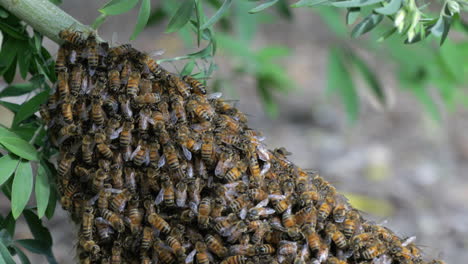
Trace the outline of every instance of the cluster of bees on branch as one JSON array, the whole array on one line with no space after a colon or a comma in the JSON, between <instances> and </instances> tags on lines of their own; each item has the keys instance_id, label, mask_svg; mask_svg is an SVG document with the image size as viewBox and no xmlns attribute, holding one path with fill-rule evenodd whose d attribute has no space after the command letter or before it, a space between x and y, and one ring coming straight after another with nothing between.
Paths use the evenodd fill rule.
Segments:
<instances>
[{"instance_id":1,"label":"cluster of bees on branch","mask_svg":"<svg viewBox=\"0 0 468 264\"><path fill-rule=\"evenodd\" d=\"M316 174L305 171L288 160L289 152L282 148L268 150L263 142L262 133L248 127L246 116L217 94L207 94L205 85L190 76L179 76L165 70L147 54L137 51L128 44L112 47L105 43L98 43L94 34L84 37L82 33L66 30L59 33L65 42L59 49L56 62L57 83L55 92L41 109L41 114L47 124L51 142L59 148L57 185L61 196L61 204L79 225L78 255L80 263L159 263L230 264L273 263L316 264L374 263L379 264L404 263L444 263L440 261L425 262L419 249L411 238L402 239L385 227L365 220L332 185Z\"/></svg>"}]
</instances>

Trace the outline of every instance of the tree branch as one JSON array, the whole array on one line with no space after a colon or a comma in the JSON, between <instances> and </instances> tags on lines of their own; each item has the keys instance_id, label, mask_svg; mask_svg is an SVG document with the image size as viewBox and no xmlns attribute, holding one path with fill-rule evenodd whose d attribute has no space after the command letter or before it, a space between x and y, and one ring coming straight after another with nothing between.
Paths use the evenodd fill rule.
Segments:
<instances>
[{"instance_id":1,"label":"tree branch","mask_svg":"<svg viewBox=\"0 0 468 264\"><path fill-rule=\"evenodd\" d=\"M19 18L24 21L36 30L49 38L58 44L62 44L63 40L58 37L58 33L63 30L72 28L74 30L86 33L93 31L90 27L84 25L58 7L47 0L0 0L0 5L10 12L17 16Z\"/></svg>"}]
</instances>

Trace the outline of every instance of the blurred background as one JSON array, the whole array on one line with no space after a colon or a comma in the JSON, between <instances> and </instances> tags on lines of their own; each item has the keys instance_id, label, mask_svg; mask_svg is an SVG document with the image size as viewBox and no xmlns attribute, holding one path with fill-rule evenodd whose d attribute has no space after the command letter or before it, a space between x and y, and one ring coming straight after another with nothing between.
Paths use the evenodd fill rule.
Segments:
<instances>
[{"instance_id":1,"label":"blurred background","mask_svg":"<svg viewBox=\"0 0 468 264\"><path fill-rule=\"evenodd\" d=\"M322 8L287 9L284 0L274 9L255 15L247 14L253 3L234 3L227 20L221 20L218 32L218 53L214 59L217 66L208 82L211 91L220 91L248 116L250 125L264 133L269 149L283 146L293 153L289 158L303 168L317 171L348 197L353 205L366 212L367 217L392 229L401 236L416 236L428 259L442 257L447 263L463 263L468 257L468 152L468 113L466 96L468 68L468 44L465 33L454 30L442 48L430 40L414 45L403 44L401 40L389 39L381 43L376 42L378 33L355 40L349 37L349 28L345 24L345 14L336 9ZM165 49L161 59L176 57L195 52L193 34L188 31L175 34L164 34L169 18L164 14L175 7L163 0L161 6L155 3L151 23L131 45L146 52ZM53 251L59 263L74 263L76 227L59 206L53 219L44 223L49 227L54 239ZM135 24L137 12L137 8L128 13L108 18L98 31L100 36L115 45L127 43ZM79 1L64 1L61 7L84 24L92 24L105 1L83 0ZM32 237L23 221L18 221L16 232L16 238ZM180 72L186 62L177 61L173 63L163 63L164 67ZM2 212L9 212L8 200L1 196L0 205ZM56 55L57 45L49 41L46 45L52 55ZM44 257L37 255L32 257L32 263L47 263ZM353 63L363 67L351 67Z\"/></svg>"}]
</instances>

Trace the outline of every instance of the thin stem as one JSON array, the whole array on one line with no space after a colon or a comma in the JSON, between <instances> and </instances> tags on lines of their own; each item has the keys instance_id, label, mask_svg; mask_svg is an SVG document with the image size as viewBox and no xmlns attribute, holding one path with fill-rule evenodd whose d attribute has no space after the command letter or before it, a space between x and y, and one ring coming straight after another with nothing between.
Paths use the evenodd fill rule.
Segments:
<instances>
[{"instance_id":1,"label":"thin stem","mask_svg":"<svg viewBox=\"0 0 468 264\"><path fill-rule=\"evenodd\" d=\"M91 28L82 24L74 18L52 3L47 0L0 0L0 6L12 13L35 29L55 42L59 44L63 42L58 36L59 32L65 29L71 29L85 33L92 32Z\"/></svg>"}]
</instances>

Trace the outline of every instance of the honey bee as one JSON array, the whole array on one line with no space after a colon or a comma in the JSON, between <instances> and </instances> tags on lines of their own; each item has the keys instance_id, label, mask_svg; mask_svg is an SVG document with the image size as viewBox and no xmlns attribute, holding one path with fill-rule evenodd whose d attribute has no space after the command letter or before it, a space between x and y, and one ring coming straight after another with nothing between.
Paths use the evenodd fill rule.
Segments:
<instances>
[{"instance_id":1,"label":"honey bee","mask_svg":"<svg viewBox=\"0 0 468 264\"><path fill-rule=\"evenodd\" d=\"M291 213L291 207L289 207L282 215L282 222L283 226L287 228L291 228L295 226L296 226L296 222L295 215Z\"/></svg>"},{"instance_id":2,"label":"honey bee","mask_svg":"<svg viewBox=\"0 0 468 264\"><path fill-rule=\"evenodd\" d=\"M105 243L109 242L111 238L112 230L108 224L106 220L105 220L101 217L97 217L95 220L95 224L98 236L99 236L100 241L104 242Z\"/></svg>"},{"instance_id":3,"label":"honey bee","mask_svg":"<svg viewBox=\"0 0 468 264\"><path fill-rule=\"evenodd\" d=\"M126 203L130 200L132 196L131 192L127 189L124 189L124 190L113 197L110 204L111 209L116 212L123 212L123 211L125 208Z\"/></svg>"},{"instance_id":4,"label":"honey bee","mask_svg":"<svg viewBox=\"0 0 468 264\"><path fill-rule=\"evenodd\" d=\"M228 249L223 245L221 241L216 238L215 236L208 234L207 234L205 238L205 241L207 246L209 250L219 257L222 258L226 257L228 253Z\"/></svg>"},{"instance_id":5,"label":"honey bee","mask_svg":"<svg viewBox=\"0 0 468 264\"><path fill-rule=\"evenodd\" d=\"M249 163L248 167L253 180L257 183L260 183L262 179L261 174L261 173L257 158L253 155L251 155L251 157L249 159Z\"/></svg>"},{"instance_id":6,"label":"honey bee","mask_svg":"<svg viewBox=\"0 0 468 264\"><path fill-rule=\"evenodd\" d=\"M55 64L55 71L58 76L60 72L64 72L67 71L66 62L67 51L65 47L64 46L60 46L58 51L57 54L57 58Z\"/></svg>"},{"instance_id":7,"label":"honey bee","mask_svg":"<svg viewBox=\"0 0 468 264\"><path fill-rule=\"evenodd\" d=\"M158 196L155 203L158 204L164 201L165 205L169 207L174 207L175 205L175 193L173 183L170 178L166 175L163 175L161 179L161 183L162 187Z\"/></svg>"},{"instance_id":8,"label":"honey bee","mask_svg":"<svg viewBox=\"0 0 468 264\"><path fill-rule=\"evenodd\" d=\"M258 255L270 255L275 253L275 248L271 245L267 244L263 244L255 247L255 253Z\"/></svg>"},{"instance_id":9,"label":"honey bee","mask_svg":"<svg viewBox=\"0 0 468 264\"><path fill-rule=\"evenodd\" d=\"M204 85L199 81L191 76L187 75L185 76L183 76L182 79L183 81L191 86L193 90L193 92L199 95L204 95L207 93L205 85Z\"/></svg>"},{"instance_id":10,"label":"honey bee","mask_svg":"<svg viewBox=\"0 0 468 264\"><path fill-rule=\"evenodd\" d=\"M171 170L176 171L176 172L180 170L180 165L179 160L177 156L177 153L174 147L171 143L170 143L163 145L163 150L167 163L169 166Z\"/></svg>"},{"instance_id":11,"label":"honey bee","mask_svg":"<svg viewBox=\"0 0 468 264\"><path fill-rule=\"evenodd\" d=\"M181 95L185 98L187 98L191 95L190 90L191 89L189 85L178 77L172 74L169 74L168 77L168 83L170 87L176 88L176 89L180 95Z\"/></svg>"},{"instance_id":12,"label":"honey bee","mask_svg":"<svg viewBox=\"0 0 468 264\"><path fill-rule=\"evenodd\" d=\"M87 252L89 252L94 255L95 255L100 252L101 249L100 248L95 241L91 240L86 240L82 238L81 240L80 238L80 244L83 249Z\"/></svg>"},{"instance_id":13,"label":"honey bee","mask_svg":"<svg viewBox=\"0 0 468 264\"><path fill-rule=\"evenodd\" d=\"M179 207L185 207L187 198L187 185L185 182L181 181L179 181L176 186L175 191L175 195L176 205Z\"/></svg>"},{"instance_id":14,"label":"honey bee","mask_svg":"<svg viewBox=\"0 0 468 264\"><path fill-rule=\"evenodd\" d=\"M114 188L121 189L123 188L123 183L122 170L117 166L113 166L110 173L112 181L112 184Z\"/></svg>"},{"instance_id":15,"label":"honey bee","mask_svg":"<svg viewBox=\"0 0 468 264\"><path fill-rule=\"evenodd\" d=\"M294 242L284 240L280 242L278 250L278 254L283 255L295 255L297 252L297 244L298 243Z\"/></svg>"},{"instance_id":16,"label":"honey bee","mask_svg":"<svg viewBox=\"0 0 468 264\"><path fill-rule=\"evenodd\" d=\"M120 242L119 241L115 241L111 250L111 263L114 264L122 264L122 246Z\"/></svg>"},{"instance_id":17,"label":"honey bee","mask_svg":"<svg viewBox=\"0 0 468 264\"><path fill-rule=\"evenodd\" d=\"M239 132L241 128L239 123L231 117L227 115L221 114L215 119L215 123L216 121L218 127L223 128L233 133L237 133Z\"/></svg>"},{"instance_id":18,"label":"honey bee","mask_svg":"<svg viewBox=\"0 0 468 264\"><path fill-rule=\"evenodd\" d=\"M187 223L187 224L192 222L192 221L195 217L195 212L191 209L187 209L181 212L180 219L182 223Z\"/></svg>"},{"instance_id":19,"label":"honey bee","mask_svg":"<svg viewBox=\"0 0 468 264\"><path fill-rule=\"evenodd\" d=\"M76 110L75 111L80 120L84 121L88 121L89 119L88 106L87 108L86 101L82 99L78 99L76 104L75 107Z\"/></svg>"},{"instance_id":20,"label":"honey bee","mask_svg":"<svg viewBox=\"0 0 468 264\"><path fill-rule=\"evenodd\" d=\"M136 103L141 105L146 104L154 104L160 101L161 99L159 95L160 94L152 93L147 93L143 95L139 95L135 97L135 101Z\"/></svg>"},{"instance_id":21,"label":"honey bee","mask_svg":"<svg viewBox=\"0 0 468 264\"><path fill-rule=\"evenodd\" d=\"M305 224L309 224L315 226L317 219L317 215L315 207L309 205L305 207L300 210L295 214L295 218L297 225L301 226L301 225Z\"/></svg>"},{"instance_id":22,"label":"honey bee","mask_svg":"<svg viewBox=\"0 0 468 264\"><path fill-rule=\"evenodd\" d=\"M82 221L81 236L86 240L92 240L93 229L94 219L93 208L91 207L87 207L84 212L82 216Z\"/></svg>"},{"instance_id":23,"label":"honey bee","mask_svg":"<svg viewBox=\"0 0 468 264\"><path fill-rule=\"evenodd\" d=\"M374 238L373 234L366 232L368 233L363 233L353 236L350 242L350 244L356 249L354 250L359 250L359 249L364 247L366 242L373 240Z\"/></svg>"},{"instance_id":24,"label":"honey bee","mask_svg":"<svg viewBox=\"0 0 468 264\"><path fill-rule=\"evenodd\" d=\"M308 244L311 251L319 251L320 249L321 243L321 239L320 237L313 227L309 225L304 225L302 229Z\"/></svg>"},{"instance_id":25,"label":"honey bee","mask_svg":"<svg viewBox=\"0 0 468 264\"><path fill-rule=\"evenodd\" d=\"M73 112L72 110L74 102L74 99L71 98L67 96L64 100L64 102L61 107L62 114L64 119L67 123L72 123L73 121Z\"/></svg>"},{"instance_id":26,"label":"honey bee","mask_svg":"<svg viewBox=\"0 0 468 264\"><path fill-rule=\"evenodd\" d=\"M147 216L147 220L153 227L157 229L161 232L165 234L167 234L170 232L171 228L169 224L160 216L154 212Z\"/></svg>"},{"instance_id":27,"label":"honey bee","mask_svg":"<svg viewBox=\"0 0 468 264\"><path fill-rule=\"evenodd\" d=\"M288 209L291 205L291 198L289 197L285 197L285 198L278 200L274 202L274 206L273 206L277 213L281 214Z\"/></svg>"},{"instance_id":28,"label":"honey bee","mask_svg":"<svg viewBox=\"0 0 468 264\"><path fill-rule=\"evenodd\" d=\"M211 121L215 113L211 106L207 103L200 103L193 99L192 99L187 102L186 107L187 110L196 116L202 120L200 121Z\"/></svg>"},{"instance_id":29,"label":"honey bee","mask_svg":"<svg viewBox=\"0 0 468 264\"><path fill-rule=\"evenodd\" d=\"M151 247L153 240L153 230L151 227L147 226L146 225L143 229L143 233L142 237L141 246L140 245L141 250L146 251Z\"/></svg>"},{"instance_id":30,"label":"honey bee","mask_svg":"<svg viewBox=\"0 0 468 264\"><path fill-rule=\"evenodd\" d=\"M83 45L85 42L84 38L83 37L82 32L77 31L73 31L70 29L66 29L59 32L59 37L63 40L72 44L72 45L79 46Z\"/></svg>"},{"instance_id":31,"label":"honey bee","mask_svg":"<svg viewBox=\"0 0 468 264\"><path fill-rule=\"evenodd\" d=\"M329 257L327 261L327 264L345 264L348 263L344 260L341 260L335 257Z\"/></svg>"},{"instance_id":32,"label":"honey bee","mask_svg":"<svg viewBox=\"0 0 468 264\"><path fill-rule=\"evenodd\" d=\"M224 217L220 217L216 219L215 220L216 223L213 228L217 232L222 236L228 236L229 232L233 225L235 220L237 219L237 216L234 214L228 214L230 215Z\"/></svg>"},{"instance_id":33,"label":"honey bee","mask_svg":"<svg viewBox=\"0 0 468 264\"><path fill-rule=\"evenodd\" d=\"M176 119L181 123L186 123L187 121L186 112L184 106L184 102L182 97L177 95L173 101L172 102L172 106L173 112L172 116Z\"/></svg>"},{"instance_id":34,"label":"honey bee","mask_svg":"<svg viewBox=\"0 0 468 264\"><path fill-rule=\"evenodd\" d=\"M176 262L176 260L174 256L172 254L170 248L165 245L159 238L157 238L154 243L153 246L155 252L157 252L159 260L161 261L161 263L167 264L171 264Z\"/></svg>"},{"instance_id":35,"label":"honey bee","mask_svg":"<svg viewBox=\"0 0 468 264\"><path fill-rule=\"evenodd\" d=\"M202 136L201 155L202 159L207 163L209 164L213 164L214 162L214 139L212 134L211 133L207 133Z\"/></svg>"},{"instance_id":36,"label":"honey bee","mask_svg":"<svg viewBox=\"0 0 468 264\"><path fill-rule=\"evenodd\" d=\"M124 223L122 219L115 213L108 209L105 209L101 210L101 216L102 216L104 220L108 221L112 227L120 233L124 231L125 229Z\"/></svg>"},{"instance_id":37,"label":"honey bee","mask_svg":"<svg viewBox=\"0 0 468 264\"><path fill-rule=\"evenodd\" d=\"M200 197L200 193L202 188L200 183L200 179L198 178L191 178L187 183L187 191L191 202L195 203L198 207L198 205L201 199Z\"/></svg>"},{"instance_id":38,"label":"honey bee","mask_svg":"<svg viewBox=\"0 0 468 264\"><path fill-rule=\"evenodd\" d=\"M346 199L343 195L337 194L335 200L336 204L333 210L333 218L337 223L341 223L345 220L347 209L347 204Z\"/></svg>"},{"instance_id":39,"label":"honey bee","mask_svg":"<svg viewBox=\"0 0 468 264\"><path fill-rule=\"evenodd\" d=\"M230 246L230 255L236 255L253 256L256 254L254 245L248 244L240 243L242 244L238 244Z\"/></svg>"},{"instance_id":40,"label":"honey bee","mask_svg":"<svg viewBox=\"0 0 468 264\"><path fill-rule=\"evenodd\" d=\"M126 55L132 51L133 49L130 44L124 44L122 45L110 48L109 51L109 57L118 57Z\"/></svg>"},{"instance_id":41,"label":"honey bee","mask_svg":"<svg viewBox=\"0 0 468 264\"><path fill-rule=\"evenodd\" d=\"M74 195L78 192L78 188L77 184L73 181L69 181L68 179L62 179L61 184L58 185L59 191L62 195L61 199L61 203L64 209L69 210L72 206L72 199Z\"/></svg>"},{"instance_id":42,"label":"honey bee","mask_svg":"<svg viewBox=\"0 0 468 264\"><path fill-rule=\"evenodd\" d=\"M112 92L118 92L120 89L121 82L120 78L120 74L118 70L114 69L115 70L110 70L108 73L108 84Z\"/></svg>"},{"instance_id":43,"label":"honey bee","mask_svg":"<svg viewBox=\"0 0 468 264\"><path fill-rule=\"evenodd\" d=\"M88 57L87 55L89 72L90 76L93 76L98 65L99 61L98 48L98 44L96 40L96 36L91 34L88 38L87 43L87 49Z\"/></svg>"},{"instance_id":44,"label":"honey bee","mask_svg":"<svg viewBox=\"0 0 468 264\"><path fill-rule=\"evenodd\" d=\"M211 211L211 199L207 197L202 199L199 205L198 212L198 221L199 225L202 229L206 229L208 226L209 222L209 218Z\"/></svg>"},{"instance_id":45,"label":"honey bee","mask_svg":"<svg viewBox=\"0 0 468 264\"><path fill-rule=\"evenodd\" d=\"M181 243L176 237L172 236L168 236L166 239L166 241L170 248L172 249L176 256L179 261L181 261L185 260L186 256L185 252L185 248L183 247Z\"/></svg>"},{"instance_id":46,"label":"honey bee","mask_svg":"<svg viewBox=\"0 0 468 264\"><path fill-rule=\"evenodd\" d=\"M130 73L127 85L126 92L127 96L134 98L137 96L140 79L141 76L139 72L134 71Z\"/></svg>"},{"instance_id":47,"label":"honey bee","mask_svg":"<svg viewBox=\"0 0 468 264\"><path fill-rule=\"evenodd\" d=\"M96 125L101 126L103 125L105 120L105 116L104 112L102 108L103 103L101 99L99 98L93 98L92 102L91 111L91 116L93 121Z\"/></svg>"},{"instance_id":48,"label":"honey bee","mask_svg":"<svg viewBox=\"0 0 468 264\"><path fill-rule=\"evenodd\" d=\"M343 223L343 232L345 235L345 236L349 238L349 237L353 236L356 230L359 225L360 221L360 217L359 213L355 210L351 210L347 213L346 218Z\"/></svg>"},{"instance_id":49,"label":"honey bee","mask_svg":"<svg viewBox=\"0 0 468 264\"><path fill-rule=\"evenodd\" d=\"M146 54L141 53L139 57L140 57L140 62L144 64L153 74L159 77L161 74L163 70L156 62L155 60L148 55Z\"/></svg>"},{"instance_id":50,"label":"honey bee","mask_svg":"<svg viewBox=\"0 0 468 264\"><path fill-rule=\"evenodd\" d=\"M149 162L149 158L148 156L149 154L146 146L147 145L142 142L141 141L130 156L130 159L132 159L134 164L137 166L142 166L143 164L144 163Z\"/></svg>"},{"instance_id":51,"label":"honey bee","mask_svg":"<svg viewBox=\"0 0 468 264\"><path fill-rule=\"evenodd\" d=\"M97 171L93 173L91 189L94 193L99 193L99 191L103 188L104 184L104 182L108 177L109 176L108 173L101 169L98 169Z\"/></svg>"},{"instance_id":52,"label":"honey bee","mask_svg":"<svg viewBox=\"0 0 468 264\"><path fill-rule=\"evenodd\" d=\"M141 224L143 219L143 215L139 207L139 203L137 199L132 199L129 203L128 214L130 229L132 233L132 234L136 234L140 231L142 227Z\"/></svg>"},{"instance_id":53,"label":"honey bee","mask_svg":"<svg viewBox=\"0 0 468 264\"><path fill-rule=\"evenodd\" d=\"M104 143L98 143L97 148L97 149L102 156L106 159L111 159L113 157L113 153L109 146L110 145L108 145Z\"/></svg>"},{"instance_id":54,"label":"honey bee","mask_svg":"<svg viewBox=\"0 0 468 264\"><path fill-rule=\"evenodd\" d=\"M373 259L383 254L387 251L386 245L380 242L376 242L367 248L362 252L362 256L366 259Z\"/></svg>"},{"instance_id":55,"label":"honey bee","mask_svg":"<svg viewBox=\"0 0 468 264\"><path fill-rule=\"evenodd\" d=\"M75 160L75 156L72 155L68 153L66 153L63 158L59 161L58 170L57 168L58 175L59 177L63 177L68 174L71 168L73 163Z\"/></svg>"},{"instance_id":56,"label":"honey bee","mask_svg":"<svg viewBox=\"0 0 468 264\"><path fill-rule=\"evenodd\" d=\"M325 200L320 206L318 210L318 221L322 222L326 219L327 219L331 212L332 212L335 201L331 196L327 196L325 199Z\"/></svg>"},{"instance_id":57,"label":"honey bee","mask_svg":"<svg viewBox=\"0 0 468 264\"><path fill-rule=\"evenodd\" d=\"M223 264L246 264L247 260L247 256L237 255L236 256L232 256L228 257L220 263Z\"/></svg>"},{"instance_id":58,"label":"honey bee","mask_svg":"<svg viewBox=\"0 0 468 264\"><path fill-rule=\"evenodd\" d=\"M317 191L315 186L311 185L310 189L300 194L299 201L302 206L312 205L318 202L320 198L320 194Z\"/></svg>"},{"instance_id":59,"label":"honey bee","mask_svg":"<svg viewBox=\"0 0 468 264\"><path fill-rule=\"evenodd\" d=\"M231 230L227 233L227 241L232 244L239 240L242 236L248 230L248 226L245 221L241 220L234 224L234 225Z\"/></svg>"},{"instance_id":60,"label":"honey bee","mask_svg":"<svg viewBox=\"0 0 468 264\"><path fill-rule=\"evenodd\" d=\"M71 73L71 78L70 82L71 94L75 96L79 94L81 88L82 82L83 72L83 68L81 64L77 64L79 65L74 66Z\"/></svg>"},{"instance_id":61,"label":"honey bee","mask_svg":"<svg viewBox=\"0 0 468 264\"><path fill-rule=\"evenodd\" d=\"M347 240L343 233L340 231L338 229L334 224L331 223L327 224L327 225L325 230L328 236L332 237L331 238L338 248L346 248L347 246Z\"/></svg>"}]
</instances>

